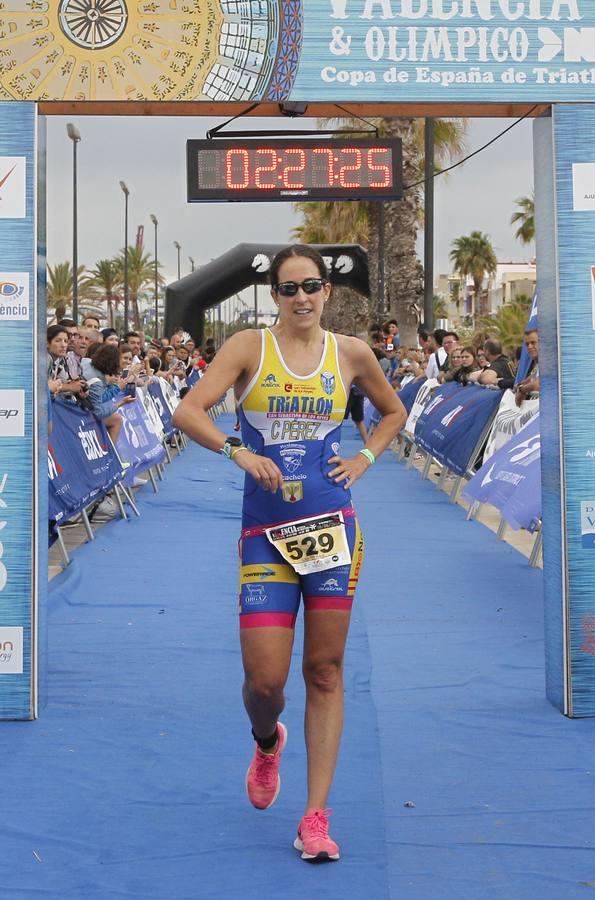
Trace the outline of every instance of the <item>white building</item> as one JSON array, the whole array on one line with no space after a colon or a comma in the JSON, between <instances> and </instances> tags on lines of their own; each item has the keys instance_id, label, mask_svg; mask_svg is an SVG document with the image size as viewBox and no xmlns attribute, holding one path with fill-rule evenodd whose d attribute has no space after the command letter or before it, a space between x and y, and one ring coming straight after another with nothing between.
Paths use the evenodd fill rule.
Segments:
<instances>
[{"instance_id":1,"label":"white building","mask_svg":"<svg viewBox=\"0 0 595 900\"><path fill-rule=\"evenodd\" d=\"M502 262L497 265L496 274L485 278L475 310L475 315L487 315L496 313L501 306L512 303L521 295L532 297L536 284L536 262ZM474 285L470 277L463 279L456 274L440 274L435 283L435 295L445 302L449 322L456 324L473 314Z\"/></svg>"}]
</instances>

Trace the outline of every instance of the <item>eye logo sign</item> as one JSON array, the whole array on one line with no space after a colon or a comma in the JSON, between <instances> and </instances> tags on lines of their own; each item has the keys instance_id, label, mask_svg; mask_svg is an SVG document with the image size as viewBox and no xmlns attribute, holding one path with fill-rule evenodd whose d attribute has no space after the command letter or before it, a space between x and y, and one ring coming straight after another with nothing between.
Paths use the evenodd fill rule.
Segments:
<instances>
[{"instance_id":1,"label":"eye logo sign","mask_svg":"<svg viewBox=\"0 0 595 900\"><path fill-rule=\"evenodd\" d=\"M11 157L1 156L0 161L0 218L25 218L26 214L26 157Z\"/></svg>"},{"instance_id":2,"label":"eye logo sign","mask_svg":"<svg viewBox=\"0 0 595 900\"><path fill-rule=\"evenodd\" d=\"M0 272L0 320L28 320L30 311L29 306L29 273Z\"/></svg>"}]
</instances>

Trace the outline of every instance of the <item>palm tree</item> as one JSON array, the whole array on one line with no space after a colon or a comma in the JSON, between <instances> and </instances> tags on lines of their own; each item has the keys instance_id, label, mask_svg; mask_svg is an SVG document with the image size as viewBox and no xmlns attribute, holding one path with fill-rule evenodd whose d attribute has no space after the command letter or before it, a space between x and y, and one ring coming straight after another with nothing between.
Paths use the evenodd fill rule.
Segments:
<instances>
[{"instance_id":1,"label":"palm tree","mask_svg":"<svg viewBox=\"0 0 595 900\"><path fill-rule=\"evenodd\" d=\"M509 355L513 355L517 348L522 345L528 317L532 302L531 298L521 295L512 303L503 305L494 316L482 317L478 323L479 328L488 333L490 337L496 337Z\"/></svg>"},{"instance_id":2,"label":"palm tree","mask_svg":"<svg viewBox=\"0 0 595 900\"><path fill-rule=\"evenodd\" d=\"M73 287L73 270L70 262L56 263L54 267L48 264L47 295L47 304L49 308L55 309L56 322L65 317L66 308L72 305ZM85 265L78 266L78 278L85 272Z\"/></svg>"},{"instance_id":3,"label":"palm tree","mask_svg":"<svg viewBox=\"0 0 595 900\"><path fill-rule=\"evenodd\" d=\"M422 187L418 182L423 179L424 163L424 120L397 117L370 120L378 129L379 137L400 137L403 143L403 167L404 183L411 186L404 193L402 201L384 203L384 248L386 293L389 301L388 310L399 322L403 343L414 343L417 326L416 307L422 306L423 290L423 269L416 255L417 232L423 219ZM379 202L328 203L327 204L298 203L294 206L305 215L304 227L294 230L294 235L304 241L313 234L320 243L339 243L357 241L367 246L370 281L370 311L374 318L379 303L377 299L379 243ZM448 120L437 119L435 125L436 169L463 150L467 124L465 120ZM339 120L343 127L360 128L361 120ZM345 226L344 232L339 226Z\"/></svg>"},{"instance_id":4,"label":"palm tree","mask_svg":"<svg viewBox=\"0 0 595 900\"><path fill-rule=\"evenodd\" d=\"M121 274L118 260L112 259L100 259L95 263L95 268L90 271L84 283L84 290L90 297L107 305L109 326L114 328L114 314L121 297L117 290L121 283Z\"/></svg>"},{"instance_id":5,"label":"palm tree","mask_svg":"<svg viewBox=\"0 0 595 900\"><path fill-rule=\"evenodd\" d=\"M515 203L519 208L511 217L510 223L514 225L518 223L518 227L515 233L515 237L521 241L525 245L533 242L535 238L535 206L534 193L530 196L523 196L516 199Z\"/></svg>"},{"instance_id":6,"label":"palm tree","mask_svg":"<svg viewBox=\"0 0 595 900\"><path fill-rule=\"evenodd\" d=\"M477 313L483 314L487 311L480 308L480 291L485 276L495 274L497 267L497 259L489 237L480 231L474 231L468 236L463 236L453 241L450 256L455 271L463 277L471 276L474 287L474 298L472 314L473 321Z\"/></svg>"},{"instance_id":7,"label":"palm tree","mask_svg":"<svg viewBox=\"0 0 595 900\"><path fill-rule=\"evenodd\" d=\"M134 246L128 246L128 279L129 297L131 304L134 327L136 329L140 328L140 314L138 304L139 294L147 287L154 283L155 262L153 257L144 253L142 247ZM124 258L124 250L121 250L116 262L118 269L118 279L121 284L123 280ZM158 281L163 283L163 277L158 274Z\"/></svg>"}]
</instances>

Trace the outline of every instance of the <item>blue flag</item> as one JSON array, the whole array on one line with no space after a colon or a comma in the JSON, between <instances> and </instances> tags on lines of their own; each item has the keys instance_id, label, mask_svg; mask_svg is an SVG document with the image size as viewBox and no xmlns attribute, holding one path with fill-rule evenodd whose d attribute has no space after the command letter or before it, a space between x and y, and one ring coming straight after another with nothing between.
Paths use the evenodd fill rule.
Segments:
<instances>
[{"instance_id":1,"label":"blue flag","mask_svg":"<svg viewBox=\"0 0 595 900\"><path fill-rule=\"evenodd\" d=\"M464 475L475 452L478 444L497 409L501 398L501 392L474 384L462 386L455 382L450 382L436 389L417 421L415 429L415 442L458 475Z\"/></svg>"},{"instance_id":2,"label":"blue flag","mask_svg":"<svg viewBox=\"0 0 595 900\"><path fill-rule=\"evenodd\" d=\"M527 375L531 361L524 342L515 380L515 384L520 383ZM535 292L526 328L526 330L538 330L538 309L537 292Z\"/></svg>"},{"instance_id":3,"label":"blue flag","mask_svg":"<svg viewBox=\"0 0 595 900\"><path fill-rule=\"evenodd\" d=\"M532 531L540 520L542 511L541 496L540 431L539 414L536 414L519 432L487 461L466 486L463 493L468 499L489 503L497 508L505 520L515 529L524 528Z\"/></svg>"}]
</instances>

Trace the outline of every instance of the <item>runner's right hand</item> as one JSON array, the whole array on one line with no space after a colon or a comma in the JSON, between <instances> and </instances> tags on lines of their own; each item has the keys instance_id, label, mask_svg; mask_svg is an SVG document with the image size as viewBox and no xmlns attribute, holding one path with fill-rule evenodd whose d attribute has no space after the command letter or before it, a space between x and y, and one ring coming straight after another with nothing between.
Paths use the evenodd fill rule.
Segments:
<instances>
[{"instance_id":1,"label":"runner's right hand","mask_svg":"<svg viewBox=\"0 0 595 900\"><path fill-rule=\"evenodd\" d=\"M243 450L234 454L233 460L238 466L251 475L264 490L274 492L281 488L283 484L283 477L279 469L273 461L261 455L255 454L248 450Z\"/></svg>"}]
</instances>

